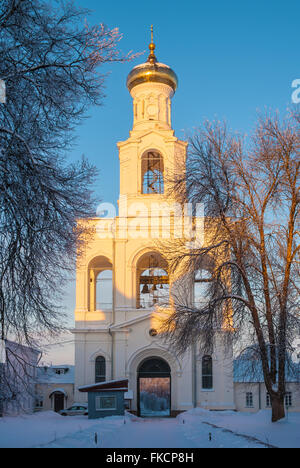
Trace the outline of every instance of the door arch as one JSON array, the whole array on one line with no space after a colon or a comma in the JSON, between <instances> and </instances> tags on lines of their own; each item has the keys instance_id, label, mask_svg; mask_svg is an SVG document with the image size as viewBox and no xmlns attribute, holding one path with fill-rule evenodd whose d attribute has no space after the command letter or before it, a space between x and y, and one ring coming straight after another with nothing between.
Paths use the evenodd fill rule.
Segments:
<instances>
[{"instance_id":1,"label":"door arch","mask_svg":"<svg viewBox=\"0 0 300 468\"><path fill-rule=\"evenodd\" d=\"M63 391L57 390L50 394L50 397L52 401L52 406L54 411L57 412L58 412L64 409L65 405L65 394Z\"/></svg>"},{"instance_id":2,"label":"door arch","mask_svg":"<svg viewBox=\"0 0 300 468\"><path fill-rule=\"evenodd\" d=\"M171 370L169 364L163 359L159 357L150 357L141 362L138 368L137 386L138 404L138 415L142 417L165 417L170 416L171 410Z\"/></svg>"}]
</instances>

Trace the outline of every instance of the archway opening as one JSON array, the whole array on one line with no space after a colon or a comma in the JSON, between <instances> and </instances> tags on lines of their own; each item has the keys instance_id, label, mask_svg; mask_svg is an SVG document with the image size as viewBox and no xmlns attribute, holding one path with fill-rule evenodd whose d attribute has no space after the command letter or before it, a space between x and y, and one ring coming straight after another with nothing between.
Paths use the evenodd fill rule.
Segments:
<instances>
[{"instance_id":1,"label":"archway opening","mask_svg":"<svg viewBox=\"0 0 300 468\"><path fill-rule=\"evenodd\" d=\"M113 275L112 270L103 270L98 273L96 279L96 310L111 310L113 301Z\"/></svg>"},{"instance_id":2,"label":"archway opening","mask_svg":"<svg viewBox=\"0 0 300 468\"><path fill-rule=\"evenodd\" d=\"M109 259L103 256L97 256L90 262L88 267L89 289L89 311L104 310L112 310L113 283L112 265Z\"/></svg>"},{"instance_id":3,"label":"archway opening","mask_svg":"<svg viewBox=\"0 0 300 468\"><path fill-rule=\"evenodd\" d=\"M171 408L171 371L167 362L160 358L154 356L143 361L138 368L138 414L142 417L165 417L170 416Z\"/></svg>"},{"instance_id":4,"label":"archway opening","mask_svg":"<svg viewBox=\"0 0 300 468\"><path fill-rule=\"evenodd\" d=\"M157 305L168 307L169 303L170 295L169 283L168 266L166 260L157 252L150 252L143 255L139 260L137 266L137 308L151 308Z\"/></svg>"}]
</instances>

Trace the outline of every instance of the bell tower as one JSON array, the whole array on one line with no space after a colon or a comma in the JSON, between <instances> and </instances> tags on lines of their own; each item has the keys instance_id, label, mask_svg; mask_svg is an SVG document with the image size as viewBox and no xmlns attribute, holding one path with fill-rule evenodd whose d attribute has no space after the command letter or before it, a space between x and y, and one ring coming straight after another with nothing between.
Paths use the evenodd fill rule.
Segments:
<instances>
[{"instance_id":1,"label":"bell tower","mask_svg":"<svg viewBox=\"0 0 300 468\"><path fill-rule=\"evenodd\" d=\"M232 360L220 346L212 356L197 356L191 348L179 359L160 335L161 318L167 314L172 306L175 288L181 284L191 298L194 294L192 275L185 277L186 271L180 271L175 275L169 267L167 249L173 239L187 241L186 216L171 185L178 174L184 177L187 143L176 138L171 125L171 106L178 84L177 76L170 67L158 61L151 27L150 52L147 61L133 68L127 78L127 86L133 102L133 124L127 140L118 143L120 164L120 188L119 215L114 217L83 220L96 235L88 237L78 257L77 270L75 325L75 360L76 364L75 381L75 401L84 401L87 397L77 388L101 381L128 379L130 392L132 396L131 409L141 415L147 405L140 397L148 391L157 392L148 385L157 377L164 382L163 389L166 396L164 414L187 410L197 406L214 409L233 409ZM210 383L208 388L203 385L203 361Z\"/></svg>"},{"instance_id":2,"label":"bell tower","mask_svg":"<svg viewBox=\"0 0 300 468\"><path fill-rule=\"evenodd\" d=\"M151 41L149 45L150 53L146 62L134 67L127 77L127 87L133 100L133 126L128 140L118 143L120 163L120 196L126 196L129 203L139 201L145 203L162 200L167 201L168 185L167 180L172 180L172 175L182 164L182 171L185 164L187 143L179 140L175 137L171 124L171 102L178 85L178 80L176 74L168 65L158 62L155 53L156 46L153 41L153 27L151 27Z\"/></svg>"}]
</instances>

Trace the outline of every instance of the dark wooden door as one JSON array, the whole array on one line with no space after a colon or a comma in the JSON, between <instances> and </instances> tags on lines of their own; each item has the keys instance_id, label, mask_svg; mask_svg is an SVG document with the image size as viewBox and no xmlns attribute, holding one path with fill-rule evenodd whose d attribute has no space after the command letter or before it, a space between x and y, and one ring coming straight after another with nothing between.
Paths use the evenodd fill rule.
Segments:
<instances>
[{"instance_id":1,"label":"dark wooden door","mask_svg":"<svg viewBox=\"0 0 300 468\"><path fill-rule=\"evenodd\" d=\"M54 396L54 410L55 412L59 412L60 410L64 409L64 395L61 393L55 393Z\"/></svg>"}]
</instances>

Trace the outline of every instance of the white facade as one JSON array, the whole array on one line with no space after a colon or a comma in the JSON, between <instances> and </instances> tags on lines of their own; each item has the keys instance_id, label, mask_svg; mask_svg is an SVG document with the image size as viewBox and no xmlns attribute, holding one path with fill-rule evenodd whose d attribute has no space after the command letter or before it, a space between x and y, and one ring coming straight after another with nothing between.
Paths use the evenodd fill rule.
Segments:
<instances>
[{"instance_id":1,"label":"white facade","mask_svg":"<svg viewBox=\"0 0 300 468\"><path fill-rule=\"evenodd\" d=\"M264 382L234 382L234 397L237 411L255 413L261 410L271 410L271 401L265 386ZM300 387L299 382L286 382L286 394L284 399L286 412L300 412Z\"/></svg>"},{"instance_id":2,"label":"white facade","mask_svg":"<svg viewBox=\"0 0 300 468\"><path fill-rule=\"evenodd\" d=\"M0 414L3 410L3 415L14 415L22 413L32 413L35 406L35 386L37 365L41 354L39 350L7 340L5 342L5 358L4 362L0 364Z\"/></svg>"},{"instance_id":3,"label":"white facade","mask_svg":"<svg viewBox=\"0 0 300 468\"><path fill-rule=\"evenodd\" d=\"M169 190L174 171L180 168L184 171L187 143L176 138L171 126L171 100L176 89L173 72L166 66L149 60L132 71L138 75L133 86L129 87L133 102L133 128L128 139L118 143L120 163L120 185L119 216L113 219L90 219L89 225L95 233L86 241L84 250L78 259L75 320L75 401L86 401L86 395L77 391L78 387L95 383L96 375L104 371L106 380L129 378L129 388L133 393L132 409L139 412L139 369L149 358L162 359L170 368L171 412L187 410L197 405L208 408L223 409L234 409L233 393L232 357L217 340L212 359L213 378L211 388L203 389L202 368L202 357L191 350L180 360L159 335L148 331L159 330L159 320L169 309L158 305L161 300L141 292L150 288L165 292L176 287L176 279L168 276L168 265L161 252L161 246L169 233L178 235L178 227L175 223L174 207L175 197ZM101 278L109 284L110 271L113 285L111 300L103 300L109 296L108 287L100 286ZM152 66L153 74L152 81L147 81L146 72ZM106 363L97 367L96 362L97 358ZM188 282L190 289L186 293L192 296L192 285ZM155 283L155 287L150 283L146 285L147 280Z\"/></svg>"}]
</instances>

